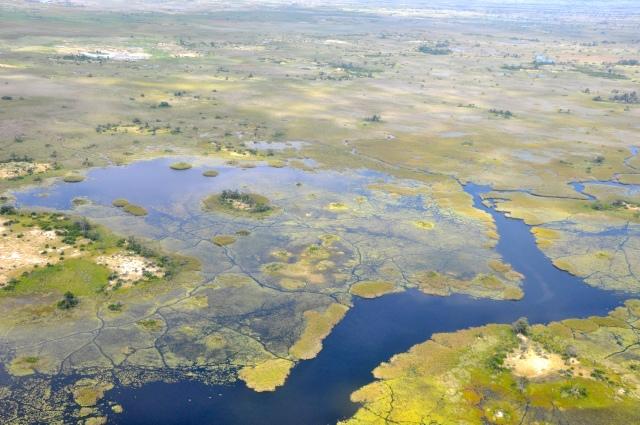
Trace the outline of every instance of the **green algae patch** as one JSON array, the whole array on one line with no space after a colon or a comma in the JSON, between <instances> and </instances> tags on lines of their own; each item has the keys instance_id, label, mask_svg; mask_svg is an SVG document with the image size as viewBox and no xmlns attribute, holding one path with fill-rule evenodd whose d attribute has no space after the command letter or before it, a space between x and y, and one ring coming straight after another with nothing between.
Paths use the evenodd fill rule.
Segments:
<instances>
[{"instance_id":1,"label":"green algae patch","mask_svg":"<svg viewBox=\"0 0 640 425\"><path fill-rule=\"evenodd\" d=\"M277 359L271 359L253 366L246 366L240 370L238 377L245 382L248 387L258 392L273 391L278 387L283 385L290 372L294 364L291 360L279 358Z\"/></svg>"},{"instance_id":2,"label":"green algae patch","mask_svg":"<svg viewBox=\"0 0 640 425\"><path fill-rule=\"evenodd\" d=\"M241 192L233 190L226 190L221 193L209 196L203 200L203 208L207 211L219 212L246 217L261 218L268 216L276 212L276 208L270 205L268 198L257 194Z\"/></svg>"},{"instance_id":3,"label":"green algae patch","mask_svg":"<svg viewBox=\"0 0 640 425\"><path fill-rule=\"evenodd\" d=\"M349 211L350 207L345 204L341 202L330 202L326 207L327 210L334 212L345 212Z\"/></svg>"},{"instance_id":4,"label":"green algae patch","mask_svg":"<svg viewBox=\"0 0 640 425\"><path fill-rule=\"evenodd\" d=\"M271 256L279 260L264 264L261 269L262 273L274 279L283 287L302 286L307 285L320 286L337 285L341 286L347 282L349 266L353 263L347 247L343 245L335 235L324 235L320 237L321 242L298 247L293 252L283 249L272 251Z\"/></svg>"},{"instance_id":5,"label":"green algae patch","mask_svg":"<svg viewBox=\"0 0 640 425\"><path fill-rule=\"evenodd\" d=\"M91 202L88 198L84 197L76 197L72 199L72 202L73 206L81 206L90 204Z\"/></svg>"},{"instance_id":6,"label":"green algae patch","mask_svg":"<svg viewBox=\"0 0 640 425\"><path fill-rule=\"evenodd\" d=\"M120 208L127 213L134 216L144 216L148 215L148 211L144 207L131 203L127 200L123 198L119 198L112 201L112 205L116 207Z\"/></svg>"},{"instance_id":7,"label":"green algae patch","mask_svg":"<svg viewBox=\"0 0 640 425\"><path fill-rule=\"evenodd\" d=\"M144 329L150 332L159 332L163 329L164 325L162 321L154 319L147 319L139 321L138 320L137 324Z\"/></svg>"},{"instance_id":8,"label":"green algae patch","mask_svg":"<svg viewBox=\"0 0 640 425\"><path fill-rule=\"evenodd\" d=\"M7 370L11 375L16 376L25 376L32 375L39 371L47 368L47 360L42 358L38 356L25 356L16 358L9 363Z\"/></svg>"},{"instance_id":9,"label":"green algae patch","mask_svg":"<svg viewBox=\"0 0 640 425\"><path fill-rule=\"evenodd\" d=\"M144 216L148 215L148 212L144 207L129 203L129 204L125 205L122 209L129 214L135 216Z\"/></svg>"},{"instance_id":10,"label":"green algae patch","mask_svg":"<svg viewBox=\"0 0 640 425\"><path fill-rule=\"evenodd\" d=\"M96 405L104 396L105 392L113 388L113 384L106 382L102 382L96 379L85 378L78 381L74 384L72 391L74 401L79 405L83 407L91 407Z\"/></svg>"},{"instance_id":11,"label":"green algae patch","mask_svg":"<svg viewBox=\"0 0 640 425\"><path fill-rule=\"evenodd\" d=\"M190 163L184 162L175 162L177 163L172 163L170 166L171 169L179 171L187 170L192 168L192 166Z\"/></svg>"},{"instance_id":12,"label":"green algae patch","mask_svg":"<svg viewBox=\"0 0 640 425\"><path fill-rule=\"evenodd\" d=\"M430 230L434 229L435 225L433 222L422 220L416 220L418 221L414 221L414 225L418 228L424 230Z\"/></svg>"},{"instance_id":13,"label":"green algae patch","mask_svg":"<svg viewBox=\"0 0 640 425\"><path fill-rule=\"evenodd\" d=\"M221 247L225 246L230 245L236 242L236 238L234 236L228 235L218 235L214 237L213 236L212 240L214 244Z\"/></svg>"},{"instance_id":14,"label":"green algae patch","mask_svg":"<svg viewBox=\"0 0 640 425\"><path fill-rule=\"evenodd\" d=\"M63 181L67 183L77 183L81 182L85 180L85 176L77 174L68 174L63 177Z\"/></svg>"},{"instance_id":15,"label":"green algae patch","mask_svg":"<svg viewBox=\"0 0 640 425\"><path fill-rule=\"evenodd\" d=\"M207 170L202 173L202 175L205 177L217 177L219 174L219 172L215 170Z\"/></svg>"},{"instance_id":16,"label":"green algae patch","mask_svg":"<svg viewBox=\"0 0 640 425\"><path fill-rule=\"evenodd\" d=\"M126 199L122 198L118 198L112 201L112 205L115 207L121 208L126 206L129 205L129 201Z\"/></svg>"},{"instance_id":17,"label":"green algae patch","mask_svg":"<svg viewBox=\"0 0 640 425\"><path fill-rule=\"evenodd\" d=\"M406 353L396 355L389 362L383 363L374 370L376 381L354 392L350 398L362 406L352 418L339 422L343 425L401 423L435 423L498 424L575 423L619 424L636 423L640 420L640 357L633 323L640 319L634 310L634 301L630 301L605 317L567 320L528 328L527 335L518 334L509 325L491 325L435 335L428 341L414 346ZM585 332L565 332L567 325ZM611 344L615 338L620 344Z\"/></svg>"},{"instance_id":18,"label":"green algae patch","mask_svg":"<svg viewBox=\"0 0 640 425\"><path fill-rule=\"evenodd\" d=\"M375 298L386 294L394 291L395 287L391 282L383 281L364 281L354 284L351 288L351 294L364 298Z\"/></svg>"},{"instance_id":19,"label":"green algae patch","mask_svg":"<svg viewBox=\"0 0 640 425\"><path fill-rule=\"evenodd\" d=\"M523 276L513 270L510 265L505 264L498 260L490 260L489 266L498 269L492 273L479 273L471 279L461 279L454 275L432 271L425 271L417 272L410 276L410 281L414 284L422 291L428 294L444 296L454 293L464 293L469 295L486 297L496 299L513 300L517 300L522 298L524 294L519 285Z\"/></svg>"},{"instance_id":20,"label":"green algae patch","mask_svg":"<svg viewBox=\"0 0 640 425\"><path fill-rule=\"evenodd\" d=\"M305 327L302 334L293 346L289 349L289 353L296 359L309 359L313 358L319 353L322 348L322 341L330 332L337 323L342 320L348 309L345 305L334 303L329 306L325 311L321 312L312 310L304 313L305 319Z\"/></svg>"},{"instance_id":21,"label":"green algae patch","mask_svg":"<svg viewBox=\"0 0 640 425\"><path fill-rule=\"evenodd\" d=\"M83 423L85 425L103 425L107 424L108 420L109 419L105 416L96 416L85 419Z\"/></svg>"}]
</instances>

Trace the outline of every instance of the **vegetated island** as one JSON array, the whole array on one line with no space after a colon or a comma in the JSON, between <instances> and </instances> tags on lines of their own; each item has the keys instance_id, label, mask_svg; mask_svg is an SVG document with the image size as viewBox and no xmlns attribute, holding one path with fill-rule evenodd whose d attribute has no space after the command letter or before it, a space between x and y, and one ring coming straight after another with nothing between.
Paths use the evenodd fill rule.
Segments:
<instances>
[{"instance_id":1,"label":"vegetated island","mask_svg":"<svg viewBox=\"0 0 640 425\"><path fill-rule=\"evenodd\" d=\"M510 325L494 324L447 333L435 334L430 339L378 366L373 373L377 380L352 393L352 401L363 404L353 417L338 424L342 425L373 424L446 424L453 423L476 424L542 424L555 423L578 424L621 424L640 423L640 351L638 345L637 324L640 319L640 300L630 300L604 317L590 317L586 319L569 319L544 325L529 325L525 317Z\"/></svg>"},{"instance_id":2,"label":"vegetated island","mask_svg":"<svg viewBox=\"0 0 640 425\"><path fill-rule=\"evenodd\" d=\"M192 165L186 162L177 162L170 165L170 167L171 169L179 171L187 170L192 168Z\"/></svg>"},{"instance_id":3,"label":"vegetated island","mask_svg":"<svg viewBox=\"0 0 640 425\"><path fill-rule=\"evenodd\" d=\"M203 200L204 209L208 211L213 211L236 215L259 218L265 217L270 215L277 211L276 207L271 206L268 198L258 194L241 192L237 190L223 190L221 193L209 196Z\"/></svg>"},{"instance_id":4,"label":"vegetated island","mask_svg":"<svg viewBox=\"0 0 640 425\"><path fill-rule=\"evenodd\" d=\"M130 203L129 201L123 198L119 198L112 201L112 205L116 207L121 209L129 214L136 216L144 216L148 215L148 211L144 207Z\"/></svg>"}]
</instances>

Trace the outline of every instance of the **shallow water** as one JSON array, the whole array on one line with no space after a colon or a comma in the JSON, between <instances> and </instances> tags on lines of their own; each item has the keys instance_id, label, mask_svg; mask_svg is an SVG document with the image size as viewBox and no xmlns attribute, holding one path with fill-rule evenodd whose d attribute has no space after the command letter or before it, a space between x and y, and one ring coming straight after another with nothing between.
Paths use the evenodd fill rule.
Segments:
<instances>
[{"instance_id":1,"label":"shallow water","mask_svg":"<svg viewBox=\"0 0 640 425\"><path fill-rule=\"evenodd\" d=\"M439 332L447 332L488 323L508 323L523 315L533 323L546 322L566 318L605 314L623 302L625 295L601 290L584 284L580 279L554 267L538 249L528 227L521 221L507 218L482 205L478 195L491 189L469 184L465 189L474 196L476 206L490 212L496 221L501 236L497 249L514 268L526 276L524 283L525 298L517 302L504 302L472 298L465 296L434 297L412 290L371 300L357 300L354 307L324 342L324 347L317 358L297 365L283 388L273 393L255 393L240 383L230 386L207 386L192 381L173 384L151 383L139 389L117 388L106 397L123 405L125 413L113 417L114 423L129 424L215 423L220 424L331 424L354 413L358 406L349 401L350 393L372 380L371 371L380 363Z\"/></svg>"},{"instance_id":2,"label":"shallow water","mask_svg":"<svg viewBox=\"0 0 640 425\"><path fill-rule=\"evenodd\" d=\"M371 300L358 299L345 318L324 341L324 348L315 359L299 363L293 370L285 386L272 393L256 393L240 383L224 386L207 386L198 382L152 383L137 389L118 387L107 394L104 400L117 402L124 407L124 413L110 416L110 423L131 424L297 424L314 425L331 424L354 413L358 406L349 401L349 394L372 380L371 371L380 363L439 332L447 332L488 323L506 323L526 315L532 323L593 315L602 315L623 302L625 295L601 290L587 285L580 279L556 268L538 248L528 227L522 221L507 218L482 204L480 194L491 191L489 187L469 184L464 189L473 195L475 206L490 213L496 222L500 238L496 249L517 271L525 275L523 300L515 302L485 300L459 295L436 297L412 290ZM174 171L167 167L173 160L165 159L138 163L119 169L127 172L113 172L113 168L94 170L84 183L55 185L45 189L38 188L16 194L18 205L37 206L68 210L74 197L86 196L108 208L113 198L124 197L149 209L151 214L144 220L153 225L162 225L167 215L192 217L190 207L202 193L231 188L248 188L259 183L260 191L284 203L292 195L281 192L299 182L337 193L368 194L363 187L368 181L386 179L380 173L360 172L346 177L337 173L312 174L290 169L241 169L219 166L220 176L212 179L201 178L201 169ZM405 197L396 204L383 207L391 214L397 211L416 210L422 215L426 213L419 198ZM426 244L423 249L426 257L428 248Z\"/></svg>"}]
</instances>

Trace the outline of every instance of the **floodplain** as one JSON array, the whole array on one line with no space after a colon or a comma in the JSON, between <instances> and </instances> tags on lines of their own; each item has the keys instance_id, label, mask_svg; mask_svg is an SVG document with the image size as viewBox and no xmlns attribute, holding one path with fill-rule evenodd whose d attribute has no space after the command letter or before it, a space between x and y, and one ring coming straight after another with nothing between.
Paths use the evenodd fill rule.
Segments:
<instances>
[{"instance_id":1,"label":"floodplain","mask_svg":"<svg viewBox=\"0 0 640 425\"><path fill-rule=\"evenodd\" d=\"M499 3L346 1L291 6L280 2L72 1L33 2L0 0L0 304L0 423L133 423L318 424L510 423L625 424L640 421L640 345L638 333L640 285L640 64L639 7L631 1L574 3L562 0Z\"/></svg>"}]
</instances>

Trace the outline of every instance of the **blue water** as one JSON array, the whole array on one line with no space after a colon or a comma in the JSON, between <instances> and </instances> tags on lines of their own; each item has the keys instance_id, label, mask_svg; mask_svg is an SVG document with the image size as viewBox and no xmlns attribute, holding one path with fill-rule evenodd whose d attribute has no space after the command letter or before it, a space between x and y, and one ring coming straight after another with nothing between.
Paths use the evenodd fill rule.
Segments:
<instances>
[{"instance_id":1,"label":"blue water","mask_svg":"<svg viewBox=\"0 0 640 425\"><path fill-rule=\"evenodd\" d=\"M187 170L177 171L170 168L170 164L182 159L188 162L189 158L163 158L153 160L136 162L126 166L98 168L91 170L83 182L70 184L56 184L46 187L38 187L15 193L17 206L35 206L63 210L71 209L73 199L77 197L86 197L99 204L109 206L114 199L125 198L131 203L142 205L149 210L149 218L159 215L164 208L181 203L191 197L198 198L227 189L251 190L254 186L259 185L260 193L268 195L272 193L281 192L283 187L294 187L296 183L319 187L332 192L352 191L359 192L364 181L382 175L363 170L351 174L348 179L342 174L335 172L310 173L294 168L276 168L265 166L244 169L218 163L212 166L200 166ZM220 173L217 177L203 179L202 172L209 169L214 169Z\"/></svg>"},{"instance_id":2,"label":"blue water","mask_svg":"<svg viewBox=\"0 0 640 425\"><path fill-rule=\"evenodd\" d=\"M511 219L482 204L481 195L490 191L490 187L468 184L464 189L473 196L475 206L493 215L500 237L496 249L508 263L525 276L523 287L526 296L520 301L495 301L460 295L436 297L412 290L371 300L356 299L353 307L324 342L324 348L315 359L298 363L283 387L272 393L256 393L242 384L208 386L198 382L152 383L136 388L118 386L107 394L104 400L116 402L125 407L122 414L111 414L110 424L244 424L315 425L332 424L353 414L358 406L350 402L349 397L354 390L372 381L371 371L382 362L439 332L445 332L492 323L507 323L525 315L533 324L573 317L603 315L623 302L628 295L606 291L586 285L582 280L556 268L538 248L528 226L519 220ZM172 160L162 159L132 164L126 167L93 170L83 183L57 185L47 188L36 188L16 194L18 205L68 209L74 196L86 196L98 203L109 205L114 198L123 197L150 208L150 220L165 207L189 197L222 189L259 184L261 194L298 182L321 186L327 190L359 192L365 179L384 177L375 173L359 172L347 181L338 173L311 174L291 169L273 169L266 167L245 170L223 166L215 167L221 174L215 178L202 178L200 169L176 171L167 168ZM402 201L412 204L416 201L408 198Z\"/></svg>"},{"instance_id":3,"label":"blue water","mask_svg":"<svg viewBox=\"0 0 640 425\"><path fill-rule=\"evenodd\" d=\"M490 191L489 187L468 184L464 189L474 196L475 206L490 213L496 222L500 237L497 249L514 268L525 275L523 300L515 302L485 300L459 295L444 297L429 296L414 290L370 300L356 300L355 305L324 342L324 348L315 359L298 364L293 370L285 386L272 393L257 393L246 388L242 383L226 386L207 386L198 382L152 383L137 389L119 387L107 395L106 399L121 403L125 413L109 418L116 424L247 424L315 425L332 424L353 414L358 406L350 402L349 397L354 390L372 381L371 371L380 363L439 332L446 332L491 323L509 323L524 315L533 323L547 322L572 317L603 315L623 302L626 296L588 286L582 280L556 268L537 247L528 226L519 220L510 219L481 204L480 194Z\"/></svg>"}]
</instances>

